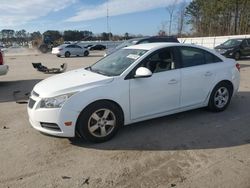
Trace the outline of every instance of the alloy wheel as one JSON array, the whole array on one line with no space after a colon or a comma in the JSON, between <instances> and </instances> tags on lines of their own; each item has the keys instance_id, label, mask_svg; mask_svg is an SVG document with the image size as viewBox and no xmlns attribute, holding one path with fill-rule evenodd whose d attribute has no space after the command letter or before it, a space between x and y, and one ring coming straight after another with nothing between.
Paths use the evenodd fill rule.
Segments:
<instances>
[{"instance_id":1,"label":"alloy wheel","mask_svg":"<svg viewBox=\"0 0 250 188\"><path fill-rule=\"evenodd\" d=\"M116 125L116 119L115 115L111 110L107 109L100 109L96 111L95 111L90 117L88 121L88 129L90 133L91 134L96 137L105 137L111 133L114 129Z\"/></svg>"},{"instance_id":2,"label":"alloy wheel","mask_svg":"<svg viewBox=\"0 0 250 188\"><path fill-rule=\"evenodd\" d=\"M220 87L216 92L214 96L214 103L217 108L222 108L227 105L229 98L229 92L227 88L225 87Z\"/></svg>"}]
</instances>

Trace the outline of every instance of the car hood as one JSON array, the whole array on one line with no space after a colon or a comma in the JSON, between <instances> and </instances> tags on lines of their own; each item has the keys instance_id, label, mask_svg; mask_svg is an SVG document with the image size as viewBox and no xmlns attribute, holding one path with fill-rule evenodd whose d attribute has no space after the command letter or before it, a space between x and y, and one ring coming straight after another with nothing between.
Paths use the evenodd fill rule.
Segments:
<instances>
[{"instance_id":1,"label":"car hood","mask_svg":"<svg viewBox=\"0 0 250 188\"><path fill-rule=\"evenodd\" d=\"M99 85L103 85L103 84L111 82L113 79L113 77L108 77L103 75L88 71L82 68L83 69L78 69L54 76L48 78L40 82L34 87L33 91L40 95L39 96L43 98L48 97L52 97L65 94L68 93L80 91L85 89L89 87L93 87Z\"/></svg>"}]
</instances>

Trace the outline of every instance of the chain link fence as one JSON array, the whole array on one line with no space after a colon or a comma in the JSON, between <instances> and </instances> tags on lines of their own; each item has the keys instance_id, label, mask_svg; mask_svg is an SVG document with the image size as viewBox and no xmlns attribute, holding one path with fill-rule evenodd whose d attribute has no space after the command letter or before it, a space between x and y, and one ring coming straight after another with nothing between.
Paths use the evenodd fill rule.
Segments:
<instances>
[{"instance_id":1,"label":"chain link fence","mask_svg":"<svg viewBox=\"0 0 250 188\"><path fill-rule=\"evenodd\" d=\"M219 45L229 39L238 38L250 38L250 35L232 35L230 36L221 36L207 37L203 37L187 38L178 38L178 40L182 43L196 44L199 45L213 49L215 46Z\"/></svg>"}]
</instances>

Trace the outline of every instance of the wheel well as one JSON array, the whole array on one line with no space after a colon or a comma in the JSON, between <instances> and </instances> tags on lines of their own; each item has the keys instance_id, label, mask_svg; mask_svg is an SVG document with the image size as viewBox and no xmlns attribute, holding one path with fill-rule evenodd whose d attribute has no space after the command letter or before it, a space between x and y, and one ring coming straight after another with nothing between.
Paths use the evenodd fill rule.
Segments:
<instances>
[{"instance_id":1,"label":"wheel well","mask_svg":"<svg viewBox=\"0 0 250 188\"><path fill-rule=\"evenodd\" d=\"M103 100L98 100L91 103L86 106L80 113L77 119L76 125L78 121L80 116L85 110L87 108L92 105L96 103L107 102L108 102L114 105L119 109L123 124L124 122L124 113L121 107L117 102L107 99L101 99ZM77 131L77 129L74 130Z\"/></svg>"},{"instance_id":2,"label":"wheel well","mask_svg":"<svg viewBox=\"0 0 250 188\"><path fill-rule=\"evenodd\" d=\"M223 80L216 84L217 85L218 85L222 83L226 83L229 87L230 85L231 92L233 92L234 88L232 82L228 80Z\"/></svg>"}]
</instances>

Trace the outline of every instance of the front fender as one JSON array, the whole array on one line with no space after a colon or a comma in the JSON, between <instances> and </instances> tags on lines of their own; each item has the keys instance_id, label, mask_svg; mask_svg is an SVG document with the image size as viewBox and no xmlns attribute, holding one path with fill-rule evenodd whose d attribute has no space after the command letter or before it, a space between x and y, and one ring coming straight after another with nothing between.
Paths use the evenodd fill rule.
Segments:
<instances>
[{"instance_id":1,"label":"front fender","mask_svg":"<svg viewBox=\"0 0 250 188\"><path fill-rule=\"evenodd\" d=\"M95 87L88 88L84 90L79 92L68 99L63 106L63 108L77 112L79 116L83 109L87 107L90 104L96 101L101 100L108 100L113 101L119 105L121 107L124 114L124 124L128 124L130 122L129 103L129 81L124 80L124 82L122 86L120 81L119 83L114 81L110 83L104 85L100 85Z\"/></svg>"}]
</instances>

